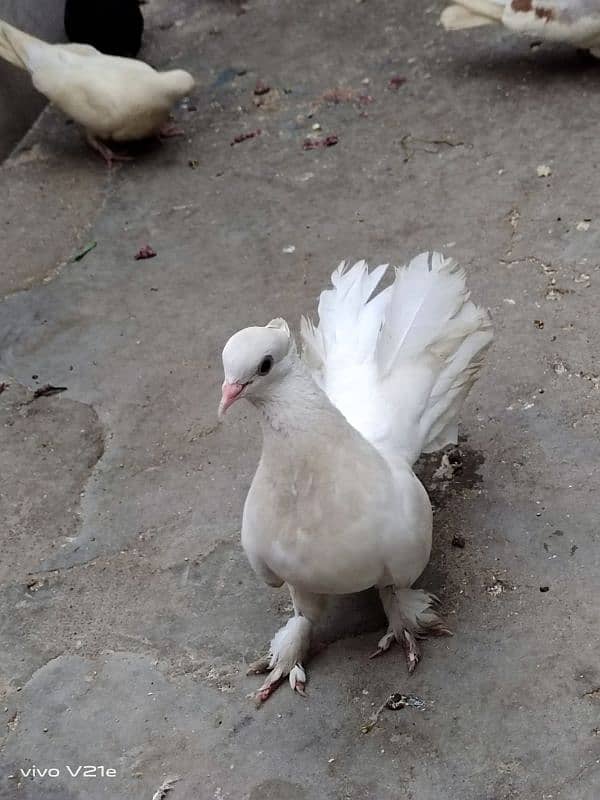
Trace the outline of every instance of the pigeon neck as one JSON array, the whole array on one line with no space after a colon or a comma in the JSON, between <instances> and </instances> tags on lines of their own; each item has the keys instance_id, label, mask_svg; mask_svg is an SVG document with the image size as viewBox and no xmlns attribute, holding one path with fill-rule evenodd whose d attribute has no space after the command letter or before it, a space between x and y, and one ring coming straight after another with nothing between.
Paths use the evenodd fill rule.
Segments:
<instances>
[{"instance_id":1,"label":"pigeon neck","mask_svg":"<svg viewBox=\"0 0 600 800\"><path fill-rule=\"evenodd\" d=\"M278 383L269 387L269 393L263 397L253 396L250 400L260 413L264 437L274 432L289 435L296 431L312 430L320 418L339 414L330 402L325 394L314 382L302 363L298 360L287 375Z\"/></svg>"}]
</instances>

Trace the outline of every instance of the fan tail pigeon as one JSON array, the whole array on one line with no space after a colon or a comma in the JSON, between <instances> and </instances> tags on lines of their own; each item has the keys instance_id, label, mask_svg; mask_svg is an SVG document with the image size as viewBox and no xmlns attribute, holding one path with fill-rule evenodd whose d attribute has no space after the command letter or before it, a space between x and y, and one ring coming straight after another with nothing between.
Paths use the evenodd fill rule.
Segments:
<instances>
[{"instance_id":1,"label":"fan tail pigeon","mask_svg":"<svg viewBox=\"0 0 600 800\"><path fill-rule=\"evenodd\" d=\"M431 550L432 510L425 490L411 468L419 453L456 440L457 419L461 404L474 381L492 336L488 315L469 300L464 271L453 261L435 253L424 253L395 273L393 284L376 293L387 266L370 271L363 261L346 270L344 263L332 275L333 288L321 293L318 325L302 320L303 355L300 359L286 321L277 318L264 327L244 328L229 339L223 351L224 374L220 415L242 397L257 408L263 431L262 455L243 509L242 543L254 571L271 586L289 585L295 616L271 641L270 653L255 668L271 671L258 695L265 700L286 675L295 689L303 691L310 635L327 595L350 593L377 586L390 625L376 652L381 654L395 640L403 646L411 672L419 661L418 635L447 632L436 612L434 595L410 588L427 564Z\"/></svg>"}]
</instances>

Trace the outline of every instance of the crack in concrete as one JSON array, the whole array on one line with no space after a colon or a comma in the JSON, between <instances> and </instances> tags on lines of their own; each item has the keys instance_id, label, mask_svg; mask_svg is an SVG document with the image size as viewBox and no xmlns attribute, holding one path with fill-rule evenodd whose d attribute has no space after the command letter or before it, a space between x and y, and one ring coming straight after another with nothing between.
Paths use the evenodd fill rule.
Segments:
<instances>
[{"instance_id":1,"label":"crack in concrete","mask_svg":"<svg viewBox=\"0 0 600 800\"><path fill-rule=\"evenodd\" d=\"M72 495L64 499L65 505L69 505L68 511L73 514L75 521L72 532L75 537L79 535L84 521L82 506L90 481L94 476L106 452L107 431L98 413L92 404L68 397L46 399L46 407L39 407L40 400L33 406L34 392L11 376L8 380L11 392L3 392L2 400L9 404L5 407L9 415L33 420L32 436L36 436L36 431L40 425L46 430L50 420L50 427L60 425L66 420L72 424L71 417L65 413L65 404L72 409L78 407L84 409L86 444L83 450L76 452L80 459L87 455L87 461L79 461L77 479L69 484ZM33 586L58 572L60 568L52 566L45 568L43 559L40 568L27 572L27 582ZM62 454L70 460L72 451L71 447ZM70 444L80 447L76 433L75 438ZM42 524L38 514L32 520ZM81 414L74 413L75 419L80 420ZM18 581L16 585L22 586L24 581Z\"/></svg>"},{"instance_id":2,"label":"crack in concrete","mask_svg":"<svg viewBox=\"0 0 600 800\"><path fill-rule=\"evenodd\" d=\"M65 259L56 264L52 267L43 275L33 280L24 288L20 288L7 292L0 296L0 303L5 301L6 299L25 294L31 290L50 283L57 279L62 273L66 267L78 265L83 259L75 259L74 257L77 253L77 242L73 252ZM82 241L85 234L91 234L95 224L106 208L108 201L114 194L115 188L112 173L108 171L103 192L102 202L98 205L96 213L93 220L87 223L76 235L76 241Z\"/></svg>"},{"instance_id":3,"label":"crack in concrete","mask_svg":"<svg viewBox=\"0 0 600 800\"><path fill-rule=\"evenodd\" d=\"M450 148L463 147L473 147L462 140L455 141L445 138L428 139L424 138L416 137L409 133L404 135L400 141L400 145L405 155L403 160L406 164L417 152L421 152L429 154L437 154L441 151L438 149L428 149L426 145L437 146L443 145ZM414 143L425 145L422 147L417 147L413 145L412 149L408 146Z\"/></svg>"}]
</instances>

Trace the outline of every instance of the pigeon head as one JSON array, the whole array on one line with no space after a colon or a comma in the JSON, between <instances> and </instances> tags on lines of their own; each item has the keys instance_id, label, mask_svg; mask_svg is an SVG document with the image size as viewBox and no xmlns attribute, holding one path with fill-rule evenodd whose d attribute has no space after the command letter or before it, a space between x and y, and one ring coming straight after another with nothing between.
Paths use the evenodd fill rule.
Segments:
<instances>
[{"instance_id":1,"label":"pigeon head","mask_svg":"<svg viewBox=\"0 0 600 800\"><path fill-rule=\"evenodd\" d=\"M167 90L172 96L174 102L179 100L189 94L194 87L195 81L191 74L184 70L176 69L161 73L163 82Z\"/></svg>"},{"instance_id":2,"label":"pigeon head","mask_svg":"<svg viewBox=\"0 0 600 800\"><path fill-rule=\"evenodd\" d=\"M288 326L284 319L271 320L265 327L254 326L240 330L229 339L224 348L222 356L224 371L224 382L222 388L222 397L219 409L219 417L223 416L227 409L240 397L255 398L264 397L272 385L288 373L292 366L295 353L295 345Z\"/></svg>"}]
</instances>

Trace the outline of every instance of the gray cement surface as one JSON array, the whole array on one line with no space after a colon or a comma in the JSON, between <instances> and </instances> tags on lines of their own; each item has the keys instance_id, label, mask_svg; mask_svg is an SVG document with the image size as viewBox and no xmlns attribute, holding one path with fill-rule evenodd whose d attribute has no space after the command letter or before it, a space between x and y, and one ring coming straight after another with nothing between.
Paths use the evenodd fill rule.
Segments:
<instances>
[{"instance_id":1,"label":"gray cement surface","mask_svg":"<svg viewBox=\"0 0 600 800\"><path fill-rule=\"evenodd\" d=\"M168 800L597 800L600 795L600 669L598 659L599 328L600 272L599 161L600 63L560 44L539 47L495 28L446 35L436 24L442 2L259 0L244 6L162 0L150 13L146 52L153 64L188 67L199 80L190 104L177 112L187 136L144 149L133 163L108 171L59 114L50 108L2 170L0 320L0 484L3 556L0 568L1 799L18 800L151 799L165 778L180 776ZM233 330L281 315L296 326L343 257L400 262L428 248L440 248L465 263L474 297L491 308L497 335L486 369L463 410L461 466L449 480L434 480L439 454L420 466L436 505L434 555L421 583L440 594L455 636L424 643L424 660L410 679L398 651L368 661L384 623L372 594L336 599L319 633L328 646L310 663L307 699L294 696L286 685L260 710L249 697L259 682L244 671L290 613L287 594L263 587L247 565L239 540L241 508L261 447L257 422L242 403L217 427L222 345ZM386 711L368 734L360 728L390 693L399 691L423 697L426 708ZM66 770L83 763L116 770L116 777L70 777ZM302 150L306 137L335 134L340 141L329 149ZM21 776L31 766L60 769L60 777ZM68 388L59 395L34 398L34 391L47 383ZM133 254L149 242L157 258L136 262ZM262 134L231 147L235 135L258 129ZM78 262L72 257L91 240L98 245ZM451 546L455 535L464 535L465 548ZM258 79L272 88L255 96Z\"/></svg>"}]
</instances>

